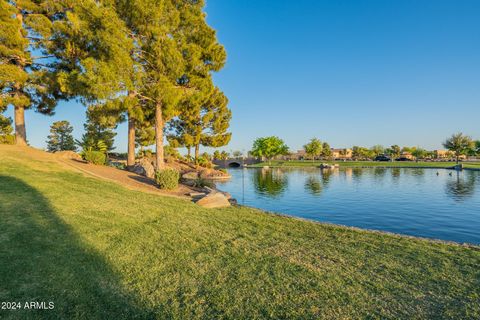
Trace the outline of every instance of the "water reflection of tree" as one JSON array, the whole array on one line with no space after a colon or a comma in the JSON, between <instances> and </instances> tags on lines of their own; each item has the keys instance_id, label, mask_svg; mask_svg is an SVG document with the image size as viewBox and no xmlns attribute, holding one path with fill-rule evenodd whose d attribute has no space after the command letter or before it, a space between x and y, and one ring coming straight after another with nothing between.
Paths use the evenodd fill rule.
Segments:
<instances>
[{"instance_id":1,"label":"water reflection of tree","mask_svg":"<svg viewBox=\"0 0 480 320\"><path fill-rule=\"evenodd\" d=\"M461 201L465 199L474 195L475 191L476 182L475 175L471 172L465 172L461 174L457 171L452 178L447 181L445 188L446 195L452 198L456 201Z\"/></svg>"},{"instance_id":2,"label":"water reflection of tree","mask_svg":"<svg viewBox=\"0 0 480 320\"><path fill-rule=\"evenodd\" d=\"M321 194L323 189L322 184L318 176L309 176L306 180L305 185L305 189L313 195L319 195Z\"/></svg>"},{"instance_id":3,"label":"water reflection of tree","mask_svg":"<svg viewBox=\"0 0 480 320\"><path fill-rule=\"evenodd\" d=\"M353 168L351 173L352 173L352 177L354 181L359 181L361 178L363 173L363 169L361 168Z\"/></svg>"},{"instance_id":4,"label":"water reflection of tree","mask_svg":"<svg viewBox=\"0 0 480 320\"><path fill-rule=\"evenodd\" d=\"M268 169L263 169L261 170L255 170L253 177L253 182L255 189L258 193L273 196L278 196L282 194L287 187L288 183L287 175L283 174L282 170Z\"/></svg>"},{"instance_id":5,"label":"water reflection of tree","mask_svg":"<svg viewBox=\"0 0 480 320\"><path fill-rule=\"evenodd\" d=\"M321 171L321 177L322 183L324 187L328 186L331 177L334 172L333 170L329 169L325 169Z\"/></svg>"},{"instance_id":6,"label":"water reflection of tree","mask_svg":"<svg viewBox=\"0 0 480 320\"><path fill-rule=\"evenodd\" d=\"M386 174L387 170L386 168L375 168L373 172L374 177L377 179L384 178L385 174Z\"/></svg>"},{"instance_id":7,"label":"water reflection of tree","mask_svg":"<svg viewBox=\"0 0 480 320\"><path fill-rule=\"evenodd\" d=\"M425 170L427 169L419 168L413 168L408 171L411 172L412 176L419 177L421 177L425 175Z\"/></svg>"},{"instance_id":8,"label":"water reflection of tree","mask_svg":"<svg viewBox=\"0 0 480 320\"><path fill-rule=\"evenodd\" d=\"M397 180L400 177L401 173L401 169L399 168L392 168L391 171L391 175L393 180Z\"/></svg>"}]
</instances>

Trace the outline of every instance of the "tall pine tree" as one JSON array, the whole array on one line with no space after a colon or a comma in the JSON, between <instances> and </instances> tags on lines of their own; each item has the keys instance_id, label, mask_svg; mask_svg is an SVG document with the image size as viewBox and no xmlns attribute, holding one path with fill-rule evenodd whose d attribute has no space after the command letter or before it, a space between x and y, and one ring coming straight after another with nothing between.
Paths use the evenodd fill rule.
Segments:
<instances>
[{"instance_id":1,"label":"tall pine tree","mask_svg":"<svg viewBox=\"0 0 480 320\"><path fill-rule=\"evenodd\" d=\"M132 54L138 64L142 69L140 80L135 89L131 93L135 95L143 109L154 113L156 138L156 155L157 169L162 169L164 165L163 145L165 124L180 113L179 100L186 97L190 97L207 86L211 86L210 72L219 70L225 62L225 52L222 46L216 44L215 32L207 25L203 11L204 1L168 0L159 1L151 0L116 0L116 4L119 14L126 23L130 30L130 34L136 46Z\"/></svg>"},{"instance_id":2,"label":"tall pine tree","mask_svg":"<svg viewBox=\"0 0 480 320\"><path fill-rule=\"evenodd\" d=\"M191 99L183 102L180 115L173 120L170 124L167 139L171 145L178 147L194 148L195 152L195 159L198 160L200 153L200 145L216 148L227 145L231 138L231 133L227 132L231 118L231 111L227 108L228 100L222 92L216 87L212 94L203 101L199 101L197 106L196 101Z\"/></svg>"},{"instance_id":3,"label":"tall pine tree","mask_svg":"<svg viewBox=\"0 0 480 320\"><path fill-rule=\"evenodd\" d=\"M77 148L72 134L73 128L68 121L57 121L52 124L50 130L50 134L47 141L47 149L49 152L66 151L75 151Z\"/></svg>"},{"instance_id":4,"label":"tall pine tree","mask_svg":"<svg viewBox=\"0 0 480 320\"><path fill-rule=\"evenodd\" d=\"M60 94L53 84L51 75L55 65L47 60L42 50L52 33L52 21L57 17L52 13L61 6L51 1L33 1L25 0L21 1L0 1L0 112L4 111L9 105L14 105L14 117L16 141L17 145L26 145L27 141L24 110L32 108L41 113L52 114ZM38 56L34 56L31 48L37 48Z\"/></svg>"},{"instance_id":5,"label":"tall pine tree","mask_svg":"<svg viewBox=\"0 0 480 320\"><path fill-rule=\"evenodd\" d=\"M193 89L193 93L181 101L179 115L172 122L168 138L172 145L185 146L189 151L192 146L195 150L195 159L199 159L199 145L218 147L225 145L229 142L231 134L226 132L229 126L231 112L227 107L228 101L222 92L213 85L212 73L220 70L224 66L226 59L226 53L224 48L217 40L215 30L208 26L203 9L204 1L178 1L180 15L179 36L185 63L185 73L181 79L181 83Z\"/></svg>"},{"instance_id":6,"label":"tall pine tree","mask_svg":"<svg viewBox=\"0 0 480 320\"><path fill-rule=\"evenodd\" d=\"M114 150L114 140L116 133L112 127L104 124L97 117L99 113L97 111L94 107L90 107L87 111L87 120L84 126L85 133L82 136L82 140L77 143L84 149L92 148L95 150L96 146L103 143L106 147L106 151L110 151Z\"/></svg>"},{"instance_id":7,"label":"tall pine tree","mask_svg":"<svg viewBox=\"0 0 480 320\"><path fill-rule=\"evenodd\" d=\"M109 4L93 0L78 1L38 0L24 0L20 1L0 1L0 81L0 113L9 105L13 105L15 109L15 123L17 144L26 145L26 133L24 115L25 109L32 108L39 112L52 115L59 99L65 98L80 97L85 104L100 103L108 99L118 99L118 93L128 89L131 75L130 51L133 44L127 36L123 21L118 18L114 9Z\"/></svg>"}]
</instances>

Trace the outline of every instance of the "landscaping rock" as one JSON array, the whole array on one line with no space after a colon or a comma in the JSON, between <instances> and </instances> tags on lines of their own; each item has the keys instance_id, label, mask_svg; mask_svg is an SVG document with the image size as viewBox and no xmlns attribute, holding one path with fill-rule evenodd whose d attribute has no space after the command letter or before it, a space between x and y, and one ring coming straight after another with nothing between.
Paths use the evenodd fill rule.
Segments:
<instances>
[{"instance_id":1,"label":"landscaping rock","mask_svg":"<svg viewBox=\"0 0 480 320\"><path fill-rule=\"evenodd\" d=\"M223 194L227 199L228 200L232 199L232 197L230 193L226 192L222 192Z\"/></svg>"},{"instance_id":2,"label":"landscaping rock","mask_svg":"<svg viewBox=\"0 0 480 320\"><path fill-rule=\"evenodd\" d=\"M206 185L203 189L208 193L213 193L217 192L217 190L207 186Z\"/></svg>"},{"instance_id":3,"label":"landscaping rock","mask_svg":"<svg viewBox=\"0 0 480 320\"><path fill-rule=\"evenodd\" d=\"M132 172L145 176L149 178L154 178L155 174L155 169L150 160L146 158L140 158L135 164L131 170Z\"/></svg>"},{"instance_id":4,"label":"landscaping rock","mask_svg":"<svg viewBox=\"0 0 480 320\"><path fill-rule=\"evenodd\" d=\"M82 157L78 154L73 151L57 151L59 152L55 152L55 154L63 159L69 159L78 160L82 160Z\"/></svg>"},{"instance_id":5,"label":"landscaping rock","mask_svg":"<svg viewBox=\"0 0 480 320\"><path fill-rule=\"evenodd\" d=\"M204 169L200 171L200 178L205 179L209 179L214 175L215 171L216 170L210 169Z\"/></svg>"},{"instance_id":6,"label":"landscaping rock","mask_svg":"<svg viewBox=\"0 0 480 320\"><path fill-rule=\"evenodd\" d=\"M201 198L205 196L206 196L206 194L202 192L192 192L188 194L190 197L195 198Z\"/></svg>"},{"instance_id":7,"label":"landscaping rock","mask_svg":"<svg viewBox=\"0 0 480 320\"><path fill-rule=\"evenodd\" d=\"M197 200L197 204L205 208L219 208L232 206L231 205L229 201L225 196L225 195L219 192L215 192L209 194L198 201Z\"/></svg>"},{"instance_id":8,"label":"landscaping rock","mask_svg":"<svg viewBox=\"0 0 480 320\"><path fill-rule=\"evenodd\" d=\"M196 185L196 182L198 178L198 173L194 171L190 171L183 174L182 173L181 179L182 183L188 186L192 186L192 187Z\"/></svg>"},{"instance_id":9,"label":"landscaping rock","mask_svg":"<svg viewBox=\"0 0 480 320\"><path fill-rule=\"evenodd\" d=\"M185 173L182 175L182 179L185 180L194 180L198 179L199 176L197 172L193 171Z\"/></svg>"},{"instance_id":10,"label":"landscaping rock","mask_svg":"<svg viewBox=\"0 0 480 320\"><path fill-rule=\"evenodd\" d=\"M202 168L199 175L201 179L216 180L222 180L231 178L231 177L228 173L213 169L205 168L203 170Z\"/></svg>"}]
</instances>

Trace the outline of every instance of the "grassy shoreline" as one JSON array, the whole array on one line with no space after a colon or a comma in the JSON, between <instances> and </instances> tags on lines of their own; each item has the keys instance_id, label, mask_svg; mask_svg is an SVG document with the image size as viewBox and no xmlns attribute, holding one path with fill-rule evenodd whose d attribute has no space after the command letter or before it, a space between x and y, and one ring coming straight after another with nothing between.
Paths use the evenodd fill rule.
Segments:
<instances>
[{"instance_id":1,"label":"grassy shoreline","mask_svg":"<svg viewBox=\"0 0 480 320\"><path fill-rule=\"evenodd\" d=\"M382 168L433 168L444 169L451 168L457 164L454 162L409 162L411 161L405 162L400 161L388 162L364 161L315 161L313 162L308 160L302 161L281 161L276 160L269 162L264 162L248 166L250 167L261 167L265 166L274 167L317 167L324 163L333 164L337 164L341 167L373 168L377 167ZM464 168L467 169L480 169L480 162L463 162Z\"/></svg>"},{"instance_id":2,"label":"grassy shoreline","mask_svg":"<svg viewBox=\"0 0 480 320\"><path fill-rule=\"evenodd\" d=\"M48 318L91 319L121 318L228 319L277 318L300 319L323 318L463 318L480 318L480 248L318 223L271 214L245 207L207 210L183 199L170 198L129 190L110 182L88 177L61 166L53 160L36 158L26 153L0 146L0 235L2 242L0 249L0 301L55 301L55 310L0 310L0 318L23 319Z\"/></svg>"}]
</instances>

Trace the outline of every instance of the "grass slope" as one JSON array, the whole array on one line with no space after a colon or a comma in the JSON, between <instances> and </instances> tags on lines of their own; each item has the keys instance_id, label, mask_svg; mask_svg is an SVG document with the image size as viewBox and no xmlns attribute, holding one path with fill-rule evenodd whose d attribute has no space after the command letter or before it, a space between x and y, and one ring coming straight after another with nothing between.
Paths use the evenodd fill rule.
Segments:
<instances>
[{"instance_id":1,"label":"grass slope","mask_svg":"<svg viewBox=\"0 0 480 320\"><path fill-rule=\"evenodd\" d=\"M480 317L480 251L478 247L467 247L314 223L268 214L249 208L203 209L185 200L158 196L129 190L115 184L83 176L60 166L52 160L30 156L24 151L0 146L0 301L54 301L54 310L0 310L0 319L64 318L69 319L241 319L278 318L295 319L342 318L425 319L430 318L475 319Z\"/></svg>"},{"instance_id":2,"label":"grass slope","mask_svg":"<svg viewBox=\"0 0 480 320\"><path fill-rule=\"evenodd\" d=\"M399 161L389 162L367 161L314 161L308 160L300 161L301 160L286 161L274 160L269 163L265 162L252 165L250 167L261 167L265 166L276 167L310 167L314 166L317 167L324 163L335 163L342 167L414 167L437 168L445 168L452 167L457 163L453 162L429 162L421 161L417 162L413 161ZM463 162L464 167L480 169L480 162Z\"/></svg>"}]
</instances>

